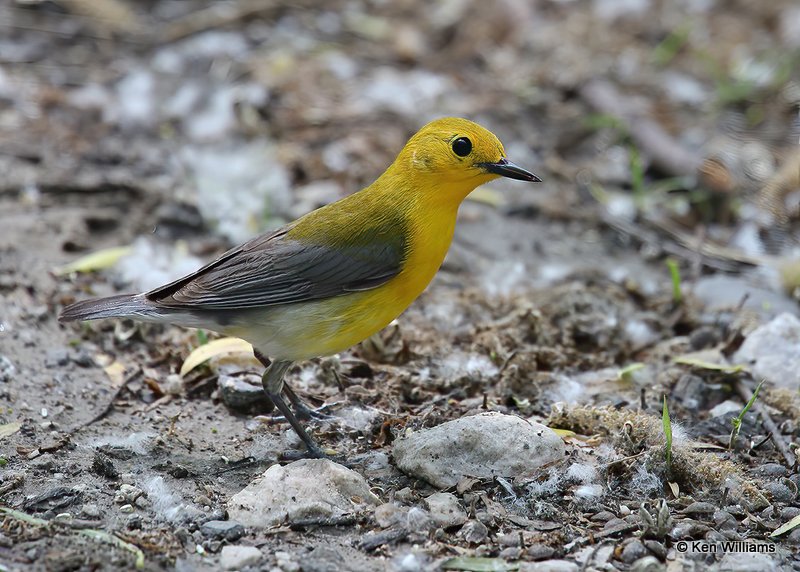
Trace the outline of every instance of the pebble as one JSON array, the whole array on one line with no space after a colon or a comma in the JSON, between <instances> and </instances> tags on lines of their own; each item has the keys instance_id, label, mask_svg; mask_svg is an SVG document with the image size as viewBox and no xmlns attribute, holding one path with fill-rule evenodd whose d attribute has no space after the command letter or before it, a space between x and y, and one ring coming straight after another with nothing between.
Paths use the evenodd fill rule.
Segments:
<instances>
[{"instance_id":1,"label":"pebble","mask_svg":"<svg viewBox=\"0 0 800 572\"><path fill-rule=\"evenodd\" d=\"M776 463L767 463L758 467L758 473L761 475L771 477L781 477L786 476L788 471L783 465Z\"/></svg>"},{"instance_id":2,"label":"pebble","mask_svg":"<svg viewBox=\"0 0 800 572\"><path fill-rule=\"evenodd\" d=\"M791 545L796 546L800 545L800 528L796 528L787 536L787 543Z\"/></svg>"},{"instance_id":3,"label":"pebble","mask_svg":"<svg viewBox=\"0 0 800 572\"><path fill-rule=\"evenodd\" d=\"M648 555L648 551L644 544L639 539L634 539L627 543L622 550L621 559L624 563L630 564Z\"/></svg>"},{"instance_id":4,"label":"pebble","mask_svg":"<svg viewBox=\"0 0 800 572\"><path fill-rule=\"evenodd\" d=\"M475 520L471 520L466 522L459 532L459 535L463 537L465 541L471 544L482 544L488 536L488 529L482 522Z\"/></svg>"},{"instance_id":5,"label":"pebble","mask_svg":"<svg viewBox=\"0 0 800 572\"><path fill-rule=\"evenodd\" d=\"M555 554L555 549L548 545L540 543L536 543L528 546L526 552L527 557L533 560L544 560L551 559Z\"/></svg>"},{"instance_id":6,"label":"pebble","mask_svg":"<svg viewBox=\"0 0 800 572\"><path fill-rule=\"evenodd\" d=\"M656 555L661 561L665 560L667 556L667 552L666 548L663 543L651 539L647 539L643 541L645 546L651 553Z\"/></svg>"},{"instance_id":7,"label":"pebble","mask_svg":"<svg viewBox=\"0 0 800 572\"><path fill-rule=\"evenodd\" d=\"M714 514L717 507L711 503L705 502L693 502L686 507L683 512L688 515L703 515L707 514L709 515Z\"/></svg>"},{"instance_id":8,"label":"pebble","mask_svg":"<svg viewBox=\"0 0 800 572\"><path fill-rule=\"evenodd\" d=\"M279 569L283 572L296 572L300 570L300 565L289 552L281 551L277 551L274 555Z\"/></svg>"},{"instance_id":9,"label":"pebble","mask_svg":"<svg viewBox=\"0 0 800 572\"><path fill-rule=\"evenodd\" d=\"M797 517L800 513L800 507L787 506L789 507L785 507L781 510L780 517L782 521L787 522L793 518Z\"/></svg>"},{"instance_id":10,"label":"pebble","mask_svg":"<svg viewBox=\"0 0 800 572\"><path fill-rule=\"evenodd\" d=\"M70 361L68 349L56 349L51 349L46 352L44 362L46 367L51 368L66 366Z\"/></svg>"},{"instance_id":11,"label":"pebble","mask_svg":"<svg viewBox=\"0 0 800 572\"><path fill-rule=\"evenodd\" d=\"M594 522L606 522L614 518L617 518L615 514L609 511L602 511L593 515L590 520Z\"/></svg>"},{"instance_id":12,"label":"pebble","mask_svg":"<svg viewBox=\"0 0 800 572\"><path fill-rule=\"evenodd\" d=\"M262 557L262 553L258 548L251 546L230 545L222 548L220 556L220 565L223 570L239 570L245 567L258 563Z\"/></svg>"},{"instance_id":13,"label":"pebble","mask_svg":"<svg viewBox=\"0 0 800 572\"><path fill-rule=\"evenodd\" d=\"M369 505L377 505L381 501L370 491L369 486L363 477L350 469L326 459L304 459L282 466L276 464L228 501L227 506L230 518L247 527L263 528L283 523L321 523L356 512Z\"/></svg>"},{"instance_id":14,"label":"pebble","mask_svg":"<svg viewBox=\"0 0 800 572\"><path fill-rule=\"evenodd\" d=\"M502 549L499 554L499 558L507 560L518 560L522 552L521 548L517 546L513 546Z\"/></svg>"},{"instance_id":15,"label":"pebble","mask_svg":"<svg viewBox=\"0 0 800 572\"><path fill-rule=\"evenodd\" d=\"M537 562L521 562L517 572L578 572L580 568L576 563L570 561L554 559Z\"/></svg>"},{"instance_id":16,"label":"pebble","mask_svg":"<svg viewBox=\"0 0 800 572\"><path fill-rule=\"evenodd\" d=\"M411 531L424 531L429 530L434 527L434 522L429 512L417 507L412 507L408 512L406 516L406 528Z\"/></svg>"},{"instance_id":17,"label":"pebble","mask_svg":"<svg viewBox=\"0 0 800 572\"><path fill-rule=\"evenodd\" d=\"M214 538L222 538L229 541L234 541L239 539L244 533L244 528L240 523L233 521L212 520L202 524L200 530L205 535Z\"/></svg>"},{"instance_id":18,"label":"pebble","mask_svg":"<svg viewBox=\"0 0 800 572\"><path fill-rule=\"evenodd\" d=\"M561 438L550 429L538 423L530 422L515 416L491 412L466 417L413 433L396 441L392 453L398 468L410 475L420 478L441 489L453 487L465 476L484 478L501 476L510 478L529 475L545 465L564 458L565 446Z\"/></svg>"},{"instance_id":19,"label":"pebble","mask_svg":"<svg viewBox=\"0 0 800 572\"><path fill-rule=\"evenodd\" d=\"M716 528L721 530L726 529L736 529L738 525L738 522L735 517L728 512L724 510L716 510L713 515L713 521Z\"/></svg>"},{"instance_id":20,"label":"pebble","mask_svg":"<svg viewBox=\"0 0 800 572\"><path fill-rule=\"evenodd\" d=\"M764 488L771 494L774 501L782 503L787 503L794 500L796 491L781 482L773 481L765 484Z\"/></svg>"},{"instance_id":21,"label":"pebble","mask_svg":"<svg viewBox=\"0 0 800 572\"><path fill-rule=\"evenodd\" d=\"M0 382L6 383L12 380L16 371L16 369L10 359L3 355L0 355Z\"/></svg>"},{"instance_id":22,"label":"pebble","mask_svg":"<svg viewBox=\"0 0 800 572\"><path fill-rule=\"evenodd\" d=\"M246 411L257 410L260 412L268 412L272 410L273 405L264 392L261 384L250 383L245 377L220 374L218 381L218 387L220 391L220 395L226 406L235 411Z\"/></svg>"},{"instance_id":23,"label":"pebble","mask_svg":"<svg viewBox=\"0 0 800 572\"><path fill-rule=\"evenodd\" d=\"M719 562L717 569L721 571L752 572L771 572L779 570L779 566L774 557L768 554L737 552L729 552L724 554Z\"/></svg>"},{"instance_id":24,"label":"pebble","mask_svg":"<svg viewBox=\"0 0 800 572\"><path fill-rule=\"evenodd\" d=\"M663 564L655 557L650 555L641 558L632 563L630 568L630 572L661 572L666 569Z\"/></svg>"},{"instance_id":25,"label":"pebble","mask_svg":"<svg viewBox=\"0 0 800 572\"><path fill-rule=\"evenodd\" d=\"M679 539L701 538L711 528L701 523L691 519L684 519L675 526L670 533L673 538Z\"/></svg>"},{"instance_id":26,"label":"pebble","mask_svg":"<svg viewBox=\"0 0 800 572\"><path fill-rule=\"evenodd\" d=\"M440 492L428 496L425 501L431 516L436 525L443 528L447 528L462 525L467 521L467 514L461 506L456 496L450 493Z\"/></svg>"},{"instance_id":27,"label":"pebble","mask_svg":"<svg viewBox=\"0 0 800 572\"><path fill-rule=\"evenodd\" d=\"M794 315L787 312L779 315L771 321L750 333L734 356L733 362L749 364L754 378L759 379L764 378L776 386L797 391L800 387L800 320Z\"/></svg>"},{"instance_id":28,"label":"pebble","mask_svg":"<svg viewBox=\"0 0 800 572\"><path fill-rule=\"evenodd\" d=\"M399 523L405 519L408 509L403 508L394 503L384 503L375 508L373 515L377 524L382 528L387 528Z\"/></svg>"},{"instance_id":29,"label":"pebble","mask_svg":"<svg viewBox=\"0 0 800 572\"><path fill-rule=\"evenodd\" d=\"M99 508L96 504L90 503L86 503L81 508L81 514L86 517L90 519L95 519L100 517L101 513Z\"/></svg>"}]
</instances>

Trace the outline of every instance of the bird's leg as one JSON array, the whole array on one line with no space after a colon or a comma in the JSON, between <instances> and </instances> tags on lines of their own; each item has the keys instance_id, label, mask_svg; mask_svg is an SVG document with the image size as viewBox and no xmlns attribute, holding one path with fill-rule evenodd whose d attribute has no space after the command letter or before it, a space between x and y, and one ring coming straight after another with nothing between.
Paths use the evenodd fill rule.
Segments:
<instances>
[{"instance_id":1,"label":"bird's leg","mask_svg":"<svg viewBox=\"0 0 800 572\"><path fill-rule=\"evenodd\" d=\"M313 409L301 399L285 380L283 383L283 392L288 398L295 410L298 418L305 420L316 419L323 420L332 418L333 417L318 410ZM270 359L254 347L253 351L256 358L265 368L269 368L271 363Z\"/></svg>"},{"instance_id":2,"label":"bird's leg","mask_svg":"<svg viewBox=\"0 0 800 572\"><path fill-rule=\"evenodd\" d=\"M324 453L312 438L308 434L288 406L281 395L284 386L283 379L284 374L293 363L290 361L282 361L276 360L268 366L262 377L262 385L266 394L290 424L297 434L305 444L311 457L324 458Z\"/></svg>"},{"instance_id":3,"label":"bird's leg","mask_svg":"<svg viewBox=\"0 0 800 572\"><path fill-rule=\"evenodd\" d=\"M294 408L298 418L305 420L315 419L322 420L333 419L333 416L323 413L321 410L328 406L324 404L318 409L312 409L309 405L300 398L288 384L284 382L283 392L292 404Z\"/></svg>"}]
</instances>

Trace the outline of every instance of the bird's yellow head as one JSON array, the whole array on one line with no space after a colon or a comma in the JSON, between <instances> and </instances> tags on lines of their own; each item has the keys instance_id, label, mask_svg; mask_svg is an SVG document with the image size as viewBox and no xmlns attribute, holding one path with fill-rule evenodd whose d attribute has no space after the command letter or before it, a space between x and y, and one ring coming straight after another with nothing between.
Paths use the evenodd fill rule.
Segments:
<instances>
[{"instance_id":1,"label":"bird's yellow head","mask_svg":"<svg viewBox=\"0 0 800 572\"><path fill-rule=\"evenodd\" d=\"M541 181L537 176L508 161L502 144L494 134L474 122L460 118L442 118L430 122L413 135L395 161L392 170L414 178L421 189L430 189L426 192L444 193L459 201L476 187L500 176L526 181Z\"/></svg>"}]
</instances>

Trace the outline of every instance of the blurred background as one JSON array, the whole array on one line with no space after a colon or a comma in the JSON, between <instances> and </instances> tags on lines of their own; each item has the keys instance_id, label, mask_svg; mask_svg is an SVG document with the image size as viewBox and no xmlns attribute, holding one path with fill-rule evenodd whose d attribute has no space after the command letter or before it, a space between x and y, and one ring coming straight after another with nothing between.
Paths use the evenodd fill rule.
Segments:
<instances>
[{"instance_id":1,"label":"blurred background","mask_svg":"<svg viewBox=\"0 0 800 572\"><path fill-rule=\"evenodd\" d=\"M558 522L533 532L528 521L490 516L474 526L483 536L408 537L434 558L472 544L475 553L527 559L567 556L587 539L582 567L596 554L593 533L611 522L635 549L612 556L623 568L641 557L665 561L667 548L639 543L636 509L643 499L669 498L673 511L685 509L695 493L704 529L681 512L679 538L702 538L718 529L759 539L798 514L795 457L800 411L799 229L800 205L800 4L795 0L327 0L270 1L122 0L0 0L0 399L9 404L0 414L6 447L0 458L22 477L1 489L13 507L59 483L80 484L107 528L125 533L166 568L179 554L193 570L221 544L175 526L174 504L198 523L248 482L256 469L228 467L229 458L267 466L292 444L292 436L256 419L261 380L254 363L213 361L182 376L178 373L188 353L209 339L204 332L107 322L60 327L54 318L64 304L90 296L148 289L195 269L226 248L366 186L386 168L411 134L432 118L456 115L475 120L499 135L511 160L543 178L541 185L499 180L476 191L462 207L454 245L433 285L394 325L350 352L300 366L288 375L294 387L316 405L327 401L335 417L312 428L325 445L337 448L384 494L419 505L418 482L401 475L388 461L389 444L396 435L490 408L540 420L565 432L572 453L593 469L523 489L492 481L476 485L490 514L499 503L527 517ZM125 516L114 503L114 479L89 472L98 443L129 448L130 456L113 459L121 471L165 484L172 500ZM663 395L671 413L705 449L685 441L672 470L664 468ZM737 441L730 424L762 378L768 380ZM34 562L40 553L9 541L19 562ZM364 531L359 523L340 538L346 554ZM379 551L360 558L403 556L390 539ZM291 553L309 538L296 530L284 546ZM500 533L541 547L536 553L500 539ZM728 569L778 569L768 562ZM715 508L741 502L720 516ZM464 506L479 502L467 491Z\"/></svg>"},{"instance_id":2,"label":"blurred background","mask_svg":"<svg viewBox=\"0 0 800 572\"><path fill-rule=\"evenodd\" d=\"M546 184L531 188L497 183L503 194L479 193L476 198L520 217L546 216L610 228L649 257L673 254L701 269L739 270L766 265L772 286L792 291L799 271L785 267L798 210L800 6L789 0L760 5L734 0L516 0L372 1L294 2L248 1L230 2L89 0L3 2L0 12L0 191L36 209L85 209L61 247L77 253L151 234L165 241L211 233L225 243L235 243L367 185L385 168L410 134L430 119L446 115L466 116L499 134L511 159L543 176ZM183 272L186 268L158 245L138 243L137 253ZM163 279L133 271L124 278L147 288ZM201 256L219 245L193 239L189 254ZM523 261L531 278L547 274L532 260ZM571 261L556 255L556 262L572 267Z\"/></svg>"}]
</instances>

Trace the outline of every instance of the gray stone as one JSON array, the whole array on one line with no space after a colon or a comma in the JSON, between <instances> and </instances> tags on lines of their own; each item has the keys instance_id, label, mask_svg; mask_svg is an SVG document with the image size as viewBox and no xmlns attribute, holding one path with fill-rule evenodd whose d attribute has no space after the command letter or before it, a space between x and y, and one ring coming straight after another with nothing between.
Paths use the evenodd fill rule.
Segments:
<instances>
[{"instance_id":1,"label":"gray stone","mask_svg":"<svg viewBox=\"0 0 800 572\"><path fill-rule=\"evenodd\" d=\"M63 348L49 349L45 355L45 366L49 368L62 367L67 365L70 360L68 350Z\"/></svg>"},{"instance_id":2,"label":"gray stone","mask_svg":"<svg viewBox=\"0 0 800 572\"><path fill-rule=\"evenodd\" d=\"M759 474L770 477L782 477L787 475L788 471L786 467L777 463L766 463L757 468Z\"/></svg>"},{"instance_id":3,"label":"gray stone","mask_svg":"<svg viewBox=\"0 0 800 572\"><path fill-rule=\"evenodd\" d=\"M379 499L371 492L367 483L358 473L326 459L304 459L285 466L273 465L260 477L230 499L227 504L229 517L245 526L261 528L284 523L323 523L361 510L380 503Z\"/></svg>"},{"instance_id":4,"label":"gray stone","mask_svg":"<svg viewBox=\"0 0 800 572\"><path fill-rule=\"evenodd\" d=\"M220 565L223 570L239 570L245 567L258 563L262 558L262 554L260 550L253 546L248 546L230 545L222 548L220 555Z\"/></svg>"},{"instance_id":5,"label":"gray stone","mask_svg":"<svg viewBox=\"0 0 800 572\"><path fill-rule=\"evenodd\" d=\"M733 362L749 364L754 378L759 379L764 378L776 386L796 390L800 389L800 320L795 315L788 313L783 313L768 323L761 326L748 335L741 347L734 356Z\"/></svg>"},{"instance_id":6,"label":"gray stone","mask_svg":"<svg viewBox=\"0 0 800 572\"><path fill-rule=\"evenodd\" d=\"M260 382L260 379L255 376L235 376L224 374L220 374L218 380L218 386L223 402L231 409L237 411L246 411L255 410L267 412L271 411L272 407L272 403L266 395Z\"/></svg>"},{"instance_id":7,"label":"gray stone","mask_svg":"<svg viewBox=\"0 0 800 572\"><path fill-rule=\"evenodd\" d=\"M240 523L233 521L212 520L201 525L201 532L205 535L214 538L221 538L230 541L238 540L244 533L244 528Z\"/></svg>"},{"instance_id":8,"label":"gray stone","mask_svg":"<svg viewBox=\"0 0 800 572\"><path fill-rule=\"evenodd\" d=\"M621 559L624 563L630 564L644 557L648 554L648 550L641 541L637 539L634 539L627 543L622 550Z\"/></svg>"},{"instance_id":9,"label":"gray stone","mask_svg":"<svg viewBox=\"0 0 800 572\"><path fill-rule=\"evenodd\" d=\"M704 303L707 311L741 309L750 310L770 318L782 312L791 312L796 311L796 303L787 296L764 287L753 284L747 279L742 277L720 274L714 274L699 279L694 286L692 293Z\"/></svg>"},{"instance_id":10,"label":"gray stone","mask_svg":"<svg viewBox=\"0 0 800 572\"><path fill-rule=\"evenodd\" d=\"M645 546L651 553L656 555L661 561L665 560L667 556L667 552L666 548L663 543L655 540L649 539L645 539L643 542Z\"/></svg>"},{"instance_id":11,"label":"gray stone","mask_svg":"<svg viewBox=\"0 0 800 572\"><path fill-rule=\"evenodd\" d=\"M373 515L377 524L382 528L386 528L400 523L404 521L407 513L409 509L401 507L394 503L385 503L376 507Z\"/></svg>"},{"instance_id":12,"label":"gray stone","mask_svg":"<svg viewBox=\"0 0 800 572\"><path fill-rule=\"evenodd\" d=\"M736 552L728 552L722 557L716 569L720 572L777 572L780 568L776 559L772 556L768 554Z\"/></svg>"},{"instance_id":13,"label":"gray stone","mask_svg":"<svg viewBox=\"0 0 800 572\"><path fill-rule=\"evenodd\" d=\"M548 545L541 543L533 543L526 548L526 556L532 560L544 560L552 558L555 554L555 549Z\"/></svg>"},{"instance_id":14,"label":"gray stone","mask_svg":"<svg viewBox=\"0 0 800 572\"><path fill-rule=\"evenodd\" d=\"M773 481L765 484L764 488L770 492L774 501L784 503L788 503L795 499L795 490L780 482Z\"/></svg>"},{"instance_id":15,"label":"gray stone","mask_svg":"<svg viewBox=\"0 0 800 572\"><path fill-rule=\"evenodd\" d=\"M488 536L488 529L484 524L476 520L473 520L466 522L459 532L459 535L463 537L465 541L471 544L482 544Z\"/></svg>"},{"instance_id":16,"label":"gray stone","mask_svg":"<svg viewBox=\"0 0 800 572\"><path fill-rule=\"evenodd\" d=\"M667 569L656 557L649 555L641 558L632 563L630 570L632 572L661 572Z\"/></svg>"},{"instance_id":17,"label":"gray stone","mask_svg":"<svg viewBox=\"0 0 800 572\"><path fill-rule=\"evenodd\" d=\"M541 467L564 458L565 446L560 437L544 425L527 421L519 417L491 412L466 417L408 435L395 442L392 454L398 467L406 473L425 480L439 488L448 488L456 485L460 479L466 476L485 478L500 476L509 478L532 475Z\"/></svg>"},{"instance_id":18,"label":"gray stone","mask_svg":"<svg viewBox=\"0 0 800 572\"><path fill-rule=\"evenodd\" d=\"M793 518L797 517L800 513L800 507L787 506L782 509L780 514L780 518L782 522L787 522Z\"/></svg>"},{"instance_id":19,"label":"gray stone","mask_svg":"<svg viewBox=\"0 0 800 572\"><path fill-rule=\"evenodd\" d=\"M693 502L686 507L683 511L685 514L694 516L695 515L713 515L717 507L711 503L705 502Z\"/></svg>"},{"instance_id":20,"label":"gray stone","mask_svg":"<svg viewBox=\"0 0 800 572\"><path fill-rule=\"evenodd\" d=\"M412 507L408 512L406 516L406 527L409 531L416 532L424 532L433 528L435 524L429 512L417 507Z\"/></svg>"},{"instance_id":21,"label":"gray stone","mask_svg":"<svg viewBox=\"0 0 800 572\"><path fill-rule=\"evenodd\" d=\"M536 562L522 562L517 572L578 572L580 568L577 563L565 560L559 560L548 560Z\"/></svg>"},{"instance_id":22,"label":"gray stone","mask_svg":"<svg viewBox=\"0 0 800 572\"><path fill-rule=\"evenodd\" d=\"M713 516L713 520L716 527L721 530L730 529L736 529L738 526L738 521L728 512L724 510L716 510Z\"/></svg>"},{"instance_id":23,"label":"gray stone","mask_svg":"<svg viewBox=\"0 0 800 572\"><path fill-rule=\"evenodd\" d=\"M447 528L464 524L467 520L467 515L459 503L458 499L451 493L440 492L428 496L425 501L432 518L436 525L443 528Z\"/></svg>"}]
</instances>

